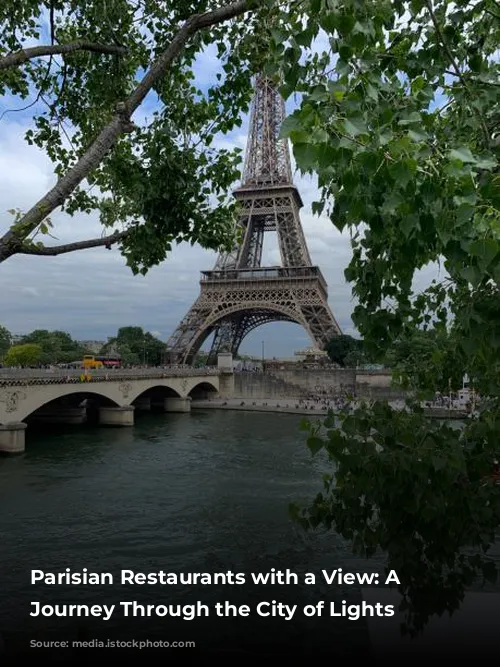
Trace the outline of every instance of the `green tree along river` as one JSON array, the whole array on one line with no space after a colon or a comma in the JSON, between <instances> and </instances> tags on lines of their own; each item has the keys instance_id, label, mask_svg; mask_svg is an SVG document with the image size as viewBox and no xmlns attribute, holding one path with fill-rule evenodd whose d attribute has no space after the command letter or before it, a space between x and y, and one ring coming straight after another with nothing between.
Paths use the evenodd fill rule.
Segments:
<instances>
[{"instance_id":1,"label":"green tree along river","mask_svg":"<svg viewBox=\"0 0 500 667\"><path fill-rule=\"evenodd\" d=\"M303 605L321 600L362 602L358 586L328 586L317 577L317 586L115 586L31 586L31 568L54 572L66 569L112 572L117 581L121 568L144 572L265 572L273 568L321 574L321 568L363 570L365 563L352 558L336 534L307 534L289 520L288 503L294 500L309 501L320 487L321 459L312 459L299 429L300 416L219 411L196 411L188 415L141 415L133 429L79 428L28 435L24 457L0 459L1 538L0 563L3 579L0 591L0 629L6 640L23 642L25 634L36 636L38 628L57 637L84 631L92 637L122 636L195 641L200 649L242 648L254 650L271 643L282 650L285 640L291 652L315 650L326 628L328 648L337 643L339 653L368 648L367 622L325 618L319 622L296 613L292 620L249 617L235 620L225 618L178 621L174 619L123 619L121 611L106 622L94 618L29 618L30 602L108 604L131 600L156 604L228 601L253 606L260 601L273 600Z\"/></svg>"},{"instance_id":2,"label":"green tree along river","mask_svg":"<svg viewBox=\"0 0 500 667\"><path fill-rule=\"evenodd\" d=\"M9 645L24 645L27 638L145 638L172 641L195 641L200 650L280 651L303 655L323 647L331 656L366 652L369 647L367 619L307 618L297 612L292 619L255 617L233 619L212 617L187 621L171 618L123 619L120 608L107 623L97 618L29 618L30 602L49 604L115 604L134 600L144 604L191 604L198 600L209 605L222 601L249 605L253 610L258 601L274 601L303 606L320 600L361 604L359 585L328 586L321 576L321 570L382 571L383 557L366 561L353 557L344 541L332 532L305 533L289 520L288 505L292 500L307 503L319 490L325 461L321 457L311 458L299 428L301 416L220 411L196 411L188 415L141 415L133 429L80 428L29 433L25 456L0 459L1 545L0 631ZM142 572L268 572L271 568L318 573L316 585L265 586L249 584L242 586L33 586L30 582L30 569L58 572L69 566L74 571L111 572L118 582L121 568Z\"/></svg>"}]
</instances>

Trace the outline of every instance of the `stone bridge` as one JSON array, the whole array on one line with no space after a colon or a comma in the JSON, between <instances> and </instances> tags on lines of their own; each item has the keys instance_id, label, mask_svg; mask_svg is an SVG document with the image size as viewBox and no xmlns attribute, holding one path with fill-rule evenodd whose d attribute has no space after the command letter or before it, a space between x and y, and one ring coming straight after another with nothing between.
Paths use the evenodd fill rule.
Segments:
<instances>
[{"instance_id":1,"label":"stone bridge","mask_svg":"<svg viewBox=\"0 0 500 667\"><path fill-rule=\"evenodd\" d=\"M159 409L166 412L189 412L192 398L207 398L211 396L232 397L234 389L234 379L232 365L219 361L219 366L214 368L171 367L162 369L116 370L91 371L85 376L81 370L30 370L0 369L0 453L18 453L24 451L26 427L30 424L43 423L80 424L93 419L104 426L134 426L134 410Z\"/></svg>"}]
</instances>

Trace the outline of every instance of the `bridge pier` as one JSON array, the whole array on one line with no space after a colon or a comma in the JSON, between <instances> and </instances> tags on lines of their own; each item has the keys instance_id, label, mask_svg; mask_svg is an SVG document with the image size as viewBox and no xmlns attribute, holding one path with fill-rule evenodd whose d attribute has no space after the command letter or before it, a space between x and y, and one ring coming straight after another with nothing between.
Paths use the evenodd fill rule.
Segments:
<instances>
[{"instance_id":1,"label":"bridge pier","mask_svg":"<svg viewBox=\"0 0 500 667\"><path fill-rule=\"evenodd\" d=\"M219 396L223 398L233 398L235 391L235 379L233 373L224 373L219 376Z\"/></svg>"},{"instance_id":2,"label":"bridge pier","mask_svg":"<svg viewBox=\"0 0 500 667\"><path fill-rule=\"evenodd\" d=\"M217 367L222 371L226 372L233 373L233 357L232 353L228 352L218 353L217 360Z\"/></svg>"},{"instance_id":3,"label":"bridge pier","mask_svg":"<svg viewBox=\"0 0 500 667\"><path fill-rule=\"evenodd\" d=\"M22 422L12 422L6 424L0 425L0 453L9 454L19 454L24 452L25 448L25 429L27 428L27 424Z\"/></svg>"},{"instance_id":4,"label":"bridge pier","mask_svg":"<svg viewBox=\"0 0 500 667\"><path fill-rule=\"evenodd\" d=\"M169 397L164 399L164 411L172 413L181 413L190 412L191 408L191 397L182 398L180 397Z\"/></svg>"},{"instance_id":5,"label":"bridge pier","mask_svg":"<svg viewBox=\"0 0 500 667\"><path fill-rule=\"evenodd\" d=\"M234 382L233 357L231 353L220 353L218 355L217 364L218 368L221 373L219 377L219 396L223 398L230 398L234 396L235 383Z\"/></svg>"},{"instance_id":6,"label":"bridge pier","mask_svg":"<svg viewBox=\"0 0 500 667\"><path fill-rule=\"evenodd\" d=\"M103 406L99 408L99 424L109 426L134 426L134 406L128 406L113 407Z\"/></svg>"},{"instance_id":7,"label":"bridge pier","mask_svg":"<svg viewBox=\"0 0 500 667\"><path fill-rule=\"evenodd\" d=\"M66 408L68 407L57 407L49 409L42 409L33 414L33 421L51 424L63 424L80 425L86 423L87 419L86 407Z\"/></svg>"}]
</instances>

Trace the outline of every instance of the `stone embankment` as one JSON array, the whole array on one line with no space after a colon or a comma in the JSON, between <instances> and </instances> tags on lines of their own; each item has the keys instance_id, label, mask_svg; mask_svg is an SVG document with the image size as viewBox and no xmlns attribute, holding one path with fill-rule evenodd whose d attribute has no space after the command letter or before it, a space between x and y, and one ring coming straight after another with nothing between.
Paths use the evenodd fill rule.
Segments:
<instances>
[{"instance_id":1,"label":"stone embankment","mask_svg":"<svg viewBox=\"0 0 500 667\"><path fill-rule=\"evenodd\" d=\"M231 410L250 411L295 414L309 416L325 416L329 409L318 404L307 405L306 403L296 403L289 400L281 401L270 399L267 401L243 401L240 399L210 399L208 400L193 400L191 404L191 409L212 409Z\"/></svg>"},{"instance_id":2,"label":"stone embankment","mask_svg":"<svg viewBox=\"0 0 500 667\"><path fill-rule=\"evenodd\" d=\"M267 401L273 401L294 403L301 399L327 399L333 396L342 396L349 394L368 399L397 400L405 397L405 392L400 389L391 386L391 378L390 371L357 371L353 369L308 369L279 368L264 372L237 372L234 376L234 391L233 398L238 398L247 403Z\"/></svg>"},{"instance_id":3,"label":"stone embankment","mask_svg":"<svg viewBox=\"0 0 500 667\"><path fill-rule=\"evenodd\" d=\"M283 413L295 414L307 416L325 416L329 411L338 412L344 407L348 405L355 407L355 402L341 401L326 401L322 400L316 401L298 399L294 400L286 399L278 400L274 399L262 400L255 400L229 399L219 398L221 399L193 400L191 404L191 409L215 409ZM468 418L468 413L464 410L433 407L435 408L424 408L424 413L426 417L444 420L462 420ZM391 406L396 409L403 409L404 401L390 401Z\"/></svg>"}]
</instances>

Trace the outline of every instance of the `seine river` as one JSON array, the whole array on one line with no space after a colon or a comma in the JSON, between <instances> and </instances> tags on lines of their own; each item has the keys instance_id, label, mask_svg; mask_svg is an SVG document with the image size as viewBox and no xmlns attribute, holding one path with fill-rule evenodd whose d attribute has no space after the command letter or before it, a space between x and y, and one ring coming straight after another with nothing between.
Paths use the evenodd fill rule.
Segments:
<instances>
[{"instance_id":1,"label":"seine river","mask_svg":"<svg viewBox=\"0 0 500 667\"><path fill-rule=\"evenodd\" d=\"M366 561L353 557L347 545L335 533L305 532L288 519L289 502L305 503L319 493L326 462L321 458L312 458L305 444L305 434L298 429L302 416L233 411L197 410L189 414L139 414L134 428L110 429L91 427L38 432L28 429L26 451L23 456L0 459L0 634L9 650L24 651L30 639L140 640L196 642L196 649L204 653L259 656L310 656L322 653L341 658L367 654L370 646L367 619L307 618L301 613L303 606L320 601L361 604L360 585L328 586L321 576L321 569L357 572L382 571L382 560ZM122 568L142 572L213 572L254 573L288 569L301 575L308 571L317 574L316 585L279 585L179 585L47 586L30 584L31 569L59 572L68 567L73 571L111 572L117 582ZM145 604L179 605L229 603L254 607L264 601L297 605L299 610L290 621L280 617L217 618L213 615L191 621L178 618L124 618L119 603L129 601ZM30 617L31 603L58 604L117 605L115 614L107 622L99 618Z\"/></svg>"},{"instance_id":2,"label":"seine river","mask_svg":"<svg viewBox=\"0 0 500 667\"><path fill-rule=\"evenodd\" d=\"M336 534L306 533L289 520L288 505L291 501L307 502L320 491L324 460L311 458L299 427L301 416L208 410L182 414L140 416L134 429L79 428L28 434L25 456L0 459L1 545L0 631L6 642L23 644L28 637L123 637L164 639L168 641L196 641L198 648L218 651L235 649L256 654L286 648L293 654L314 652L322 641L337 655L366 651L369 642L366 620L308 619L298 612L289 622L282 618L196 619L123 619L121 612L111 619L29 618L31 601L47 603L113 604L133 600L148 604L191 604L198 600L209 605L222 601L251 605L271 600L303 606L321 599L361 603L359 586L328 586L320 578L322 568L358 571L377 568L354 558ZM118 578L121 568L144 572L264 572L273 569L318 573L317 585L269 586L31 586L29 573L34 568L56 573L67 568L112 573Z\"/></svg>"}]
</instances>

